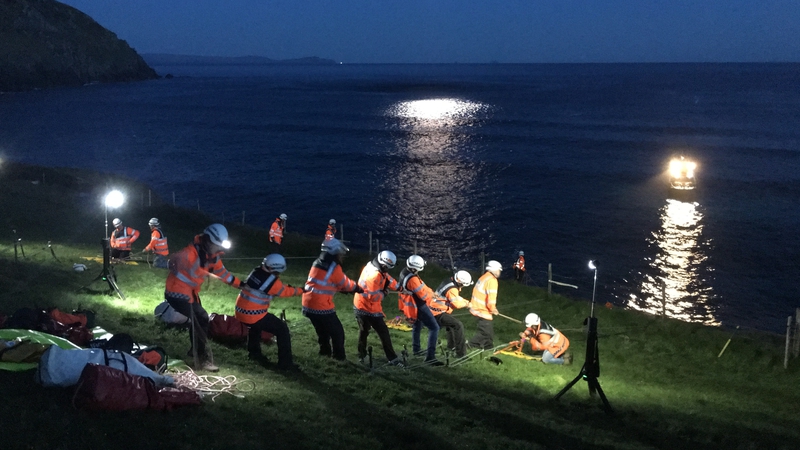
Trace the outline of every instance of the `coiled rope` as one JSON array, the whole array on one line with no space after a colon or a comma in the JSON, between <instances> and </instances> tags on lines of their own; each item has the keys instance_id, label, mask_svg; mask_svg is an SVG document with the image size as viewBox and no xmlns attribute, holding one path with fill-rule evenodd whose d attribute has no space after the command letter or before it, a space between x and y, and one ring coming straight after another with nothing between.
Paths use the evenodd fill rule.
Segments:
<instances>
[{"instance_id":1,"label":"coiled rope","mask_svg":"<svg viewBox=\"0 0 800 450\"><path fill-rule=\"evenodd\" d=\"M198 375L190 368L184 371L179 369L170 369L167 374L174 378L175 385L182 388L186 388L197 392L203 398L210 398L213 403L217 397L223 394L228 394L238 398L244 398L244 393L248 393L254 391L256 386L254 381L246 379L239 380L233 375L224 376L202 375Z\"/></svg>"}]
</instances>

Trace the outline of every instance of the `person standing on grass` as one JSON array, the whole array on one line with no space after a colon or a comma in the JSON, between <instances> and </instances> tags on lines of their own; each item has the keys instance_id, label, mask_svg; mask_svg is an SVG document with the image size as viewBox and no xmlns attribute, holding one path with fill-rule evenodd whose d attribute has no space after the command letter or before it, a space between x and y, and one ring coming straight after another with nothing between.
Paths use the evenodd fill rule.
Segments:
<instances>
[{"instance_id":1,"label":"person standing on grass","mask_svg":"<svg viewBox=\"0 0 800 450\"><path fill-rule=\"evenodd\" d=\"M469 301L460 296L460 288L472 285L472 277L467 271L459 270L453 276L446 280L444 280L434 292L434 296L429 300L428 305L436 320L440 327L446 329L448 348L455 351L455 355L459 358L466 355L466 342L464 336L464 327L462 322L450 314L456 309L463 308L469 305Z\"/></svg>"},{"instance_id":2,"label":"person standing on grass","mask_svg":"<svg viewBox=\"0 0 800 450\"><path fill-rule=\"evenodd\" d=\"M151 230L151 240L142 252L145 253L149 251L155 255L153 266L159 268L168 268L167 257L169 253L167 239L162 230L158 219L154 217L149 220L148 224Z\"/></svg>"},{"instance_id":3,"label":"person standing on grass","mask_svg":"<svg viewBox=\"0 0 800 450\"><path fill-rule=\"evenodd\" d=\"M436 349L438 337L439 326L427 304L429 299L433 297L434 293L419 277L418 272L422 271L426 263L420 255L412 255L407 259L406 266L400 274L400 282L402 289L400 293L402 303L408 304L412 303L416 308L416 318L412 326L412 348L415 355L425 354L425 364L437 366L444 365L436 357ZM426 351L421 350L421 330L424 325L428 330L428 342Z\"/></svg>"},{"instance_id":4,"label":"person standing on grass","mask_svg":"<svg viewBox=\"0 0 800 450\"><path fill-rule=\"evenodd\" d=\"M302 312L304 316L308 317L314 327L318 337L319 349L319 356L331 356L337 360L346 361L344 329L336 313L333 297L337 292L354 293L364 292L356 283L345 275L341 266L342 260L348 249L342 242L334 238L323 240L320 256L313 263L303 290L302 303Z\"/></svg>"},{"instance_id":5,"label":"person standing on grass","mask_svg":"<svg viewBox=\"0 0 800 450\"><path fill-rule=\"evenodd\" d=\"M277 217L271 226L269 233L269 241L273 250L276 251L281 245L286 225L287 215L285 214L281 214L278 218Z\"/></svg>"},{"instance_id":6,"label":"person standing on grass","mask_svg":"<svg viewBox=\"0 0 800 450\"><path fill-rule=\"evenodd\" d=\"M477 318L477 329L475 334L469 341L469 345L476 348L489 349L493 349L493 316L500 314L496 307L498 288L498 279L502 270L502 266L498 261L492 260L486 264L486 271L479 279L473 289L469 309L470 313Z\"/></svg>"},{"instance_id":7,"label":"person standing on grass","mask_svg":"<svg viewBox=\"0 0 800 450\"><path fill-rule=\"evenodd\" d=\"M513 267L515 274L515 280L523 283L526 271L524 253L523 251L519 251L518 257L514 263Z\"/></svg>"},{"instance_id":8,"label":"person standing on grass","mask_svg":"<svg viewBox=\"0 0 800 450\"><path fill-rule=\"evenodd\" d=\"M190 318L190 348L188 355L193 357L195 369L217 372L219 368L214 363L212 354L207 346L209 315L202 306L199 294L206 277L213 277L233 287L242 288L245 284L223 266L221 257L231 246L226 228L220 224L211 224L200 234L195 236L192 243L180 251L172 255L169 260L169 272L166 280L165 299L174 310Z\"/></svg>"},{"instance_id":9,"label":"person standing on grass","mask_svg":"<svg viewBox=\"0 0 800 450\"><path fill-rule=\"evenodd\" d=\"M367 355L367 340L370 329L374 329L380 339L385 354L390 364L397 365L403 365L394 350L388 328L385 323L382 302L388 290L398 291L400 287L398 282L387 272L394 267L397 259L393 252L385 250L379 253L374 259L366 264L362 271L357 284L364 292L354 294L354 308L355 316L359 326L359 332L357 348L360 361L364 361Z\"/></svg>"},{"instance_id":10,"label":"person standing on grass","mask_svg":"<svg viewBox=\"0 0 800 450\"><path fill-rule=\"evenodd\" d=\"M325 234L325 238L326 240L330 239L334 239L337 231L336 226L336 220L332 219L330 219Z\"/></svg>"},{"instance_id":11,"label":"person standing on grass","mask_svg":"<svg viewBox=\"0 0 800 450\"><path fill-rule=\"evenodd\" d=\"M245 281L244 286L236 300L235 311L235 318L249 327L247 343L248 358L264 365L267 361L261 350L261 335L264 330L277 338L278 356L277 369L282 370L293 370L297 368L293 361L290 332L286 323L273 314L268 312L272 298L283 297L300 296L303 292L302 288L293 287L280 281L280 274L286 270L287 266L285 258L279 254L270 254L264 258L261 265L252 270Z\"/></svg>"}]
</instances>

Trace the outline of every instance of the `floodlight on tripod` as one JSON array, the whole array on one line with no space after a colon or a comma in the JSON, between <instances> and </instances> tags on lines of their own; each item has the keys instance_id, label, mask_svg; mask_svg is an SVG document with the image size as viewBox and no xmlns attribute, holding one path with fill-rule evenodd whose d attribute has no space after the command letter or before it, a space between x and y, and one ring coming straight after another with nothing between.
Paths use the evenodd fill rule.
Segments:
<instances>
[{"instance_id":1,"label":"floodlight on tripod","mask_svg":"<svg viewBox=\"0 0 800 450\"><path fill-rule=\"evenodd\" d=\"M101 243L103 250L103 267L101 272L91 283L100 280L105 281L109 287L109 293L114 290L120 298L124 300L126 298L119 288L116 282L116 277L114 272L110 265L110 239L108 229L108 210L118 208L124 203L124 196L119 190L112 190L105 196L104 201L105 237L101 239Z\"/></svg>"}]
</instances>

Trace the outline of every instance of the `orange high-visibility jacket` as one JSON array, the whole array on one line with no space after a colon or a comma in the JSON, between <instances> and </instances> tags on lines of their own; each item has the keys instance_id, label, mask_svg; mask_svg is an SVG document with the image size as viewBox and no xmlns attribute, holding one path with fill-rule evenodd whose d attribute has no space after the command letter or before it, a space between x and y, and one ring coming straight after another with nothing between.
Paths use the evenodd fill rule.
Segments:
<instances>
[{"instance_id":1,"label":"orange high-visibility jacket","mask_svg":"<svg viewBox=\"0 0 800 450\"><path fill-rule=\"evenodd\" d=\"M524 256L519 256L518 258L513 265L513 268L523 271L525 271L525 260Z\"/></svg>"},{"instance_id":2,"label":"orange high-visibility jacket","mask_svg":"<svg viewBox=\"0 0 800 450\"><path fill-rule=\"evenodd\" d=\"M434 292L434 296L429 300L428 305L435 317L444 313L450 313L456 309L466 307L470 302L460 296L460 289L452 278L442 282L438 288Z\"/></svg>"},{"instance_id":3,"label":"orange high-visibility jacket","mask_svg":"<svg viewBox=\"0 0 800 450\"><path fill-rule=\"evenodd\" d=\"M488 320L493 320L492 314L497 313L496 303L497 299L498 285L497 279L491 272L487 271L479 278L474 287L472 292L472 296L469 307L470 313L478 317Z\"/></svg>"},{"instance_id":4,"label":"orange high-visibility jacket","mask_svg":"<svg viewBox=\"0 0 800 450\"><path fill-rule=\"evenodd\" d=\"M201 248L201 235L197 235L192 243L180 251L172 255L169 260L169 271L166 282L165 297L184 299L193 304L197 299L205 277L212 276L232 286L237 287L241 284L240 280L226 269L221 261L221 257L224 252L220 252L210 255L206 254Z\"/></svg>"},{"instance_id":5,"label":"orange high-visibility jacket","mask_svg":"<svg viewBox=\"0 0 800 450\"><path fill-rule=\"evenodd\" d=\"M381 272L379 267L375 265L374 260L366 264L361 273L357 284L363 289L364 293L356 293L354 296L354 307L358 313L374 316L385 316L382 308L382 304L386 291L391 289L397 291L400 283L387 273Z\"/></svg>"},{"instance_id":6,"label":"orange high-visibility jacket","mask_svg":"<svg viewBox=\"0 0 800 450\"><path fill-rule=\"evenodd\" d=\"M276 219L271 226L269 233L269 238L270 242L274 242L281 245L284 230L284 226L280 218L276 218Z\"/></svg>"},{"instance_id":7,"label":"orange high-visibility jacket","mask_svg":"<svg viewBox=\"0 0 800 450\"><path fill-rule=\"evenodd\" d=\"M140 232L130 227L123 227L113 230L115 231L111 233L109 245L112 248L124 251L131 251L131 244L139 238Z\"/></svg>"},{"instance_id":8,"label":"orange high-visibility jacket","mask_svg":"<svg viewBox=\"0 0 800 450\"><path fill-rule=\"evenodd\" d=\"M235 312L235 318L241 322L250 325L256 323L267 314L272 299L276 297L289 297L302 295L302 289L285 284L280 280L277 274L267 272L262 266L258 266L249 274L244 287L236 299Z\"/></svg>"},{"instance_id":9,"label":"orange high-visibility jacket","mask_svg":"<svg viewBox=\"0 0 800 450\"><path fill-rule=\"evenodd\" d=\"M149 243L144 250L147 251L152 251L158 255L164 256L168 255L168 245L166 236L163 233L160 228L154 228L151 233L151 239Z\"/></svg>"},{"instance_id":10,"label":"orange high-visibility jacket","mask_svg":"<svg viewBox=\"0 0 800 450\"><path fill-rule=\"evenodd\" d=\"M398 306L409 319L417 319L417 309L422 306L427 304L434 294L432 290L424 283L418 275L405 268L400 274L400 283L402 290L400 293Z\"/></svg>"},{"instance_id":11,"label":"orange high-visibility jacket","mask_svg":"<svg viewBox=\"0 0 800 450\"><path fill-rule=\"evenodd\" d=\"M357 286L356 282L347 277L339 264L334 261L334 257L324 252L313 264L308 276L302 298L303 310L318 314L330 314L335 313L335 308L332 297L338 292L353 292Z\"/></svg>"},{"instance_id":12,"label":"orange high-visibility jacket","mask_svg":"<svg viewBox=\"0 0 800 450\"><path fill-rule=\"evenodd\" d=\"M569 341L561 332L545 322L541 322L537 327L528 327L524 332L520 334L523 339L528 339L533 351L542 351L547 350L557 358L561 356L569 347Z\"/></svg>"},{"instance_id":13,"label":"orange high-visibility jacket","mask_svg":"<svg viewBox=\"0 0 800 450\"><path fill-rule=\"evenodd\" d=\"M325 233L325 240L334 238L337 231L334 225L330 224L329 224Z\"/></svg>"}]
</instances>

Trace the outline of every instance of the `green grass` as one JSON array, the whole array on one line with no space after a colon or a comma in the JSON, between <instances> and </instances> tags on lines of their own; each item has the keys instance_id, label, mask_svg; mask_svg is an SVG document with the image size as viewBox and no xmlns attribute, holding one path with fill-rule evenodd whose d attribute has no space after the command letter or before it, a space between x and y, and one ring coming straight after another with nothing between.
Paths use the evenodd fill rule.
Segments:
<instances>
[{"instance_id":1,"label":"green grass","mask_svg":"<svg viewBox=\"0 0 800 450\"><path fill-rule=\"evenodd\" d=\"M584 320L589 312L588 302L548 295L543 291L501 279L498 306L502 313L519 319L534 311L563 331L570 339L575 365L559 367L503 356L500 366L479 358L458 367L384 370L371 374L355 366L318 358L314 329L300 313L300 298L277 299L271 311L285 310L292 334L296 362L302 366L301 374L283 374L258 367L247 360L245 349L211 344L222 373L256 383L256 389L241 398L222 396L199 407L166 412L91 413L72 408L70 389L45 389L33 382L31 372L0 372L0 407L4 448L86 449L91 448L341 448L402 449L671 448L796 448L800 438L800 378L796 360L783 369L783 338L754 332L737 334L721 359L716 358L731 332L618 309L597 308L601 364L600 384L617 414L606 415L598 398L589 398L587 384L581 380L557 402L552 397L579 373L585 350ZM0 166L0 312L10 313L22 306L94 309L99 325L112 332L128 332L139 342L162 345L173 358L182 358L188 346L188 334L161 326L151 314L162 298L166 272L144 264L117 266L117 276L126 301L105 293L102 282L90 283L103 267L83 257L100 257L103 216L98 197L109 185L124 185L132 198L147 188L129 180L113 181L109 176L59 169L29 168L6 164ZM157 215L165 225L172 252L181 248L210 221L195 211L136 205L119 212L127 224L146 231L146 220ZM235 246L225 265L240 277L245 275L268 252L266 230L228 224ZM301 284L316 253L319 240L289 233L284 248L290 266L282 278L291 284ZM237 291L212 279L203 287L202 297L207 311L232 314ZM349 360L355 361L356 328L350 295L337 295L335 302L346 331ZM522 326L499 318L495 322L496 344L516 338ZM369 256L353 254L344 261L347 275L355 279ZM437 286L448 272L431 265L421 275L429 285ZM391 331L395 347L410 346L410 333ZM15 260L12 242L21 235L27 257ZM458 312L470 337L476 326L468 313ZM396 298L390 296L383 308L391 318L396 314ZM82 274L71 271L73 262L84 262L90 269ZM382 355L376 335L370 337L377 356ZM276 360L276 348L265 346L265 354ZM146 236L133 246L142 250ZM44 173L45 183L31 184ZM46 246L50 240L58 262Z\"/></svg>"}]
</instances>

